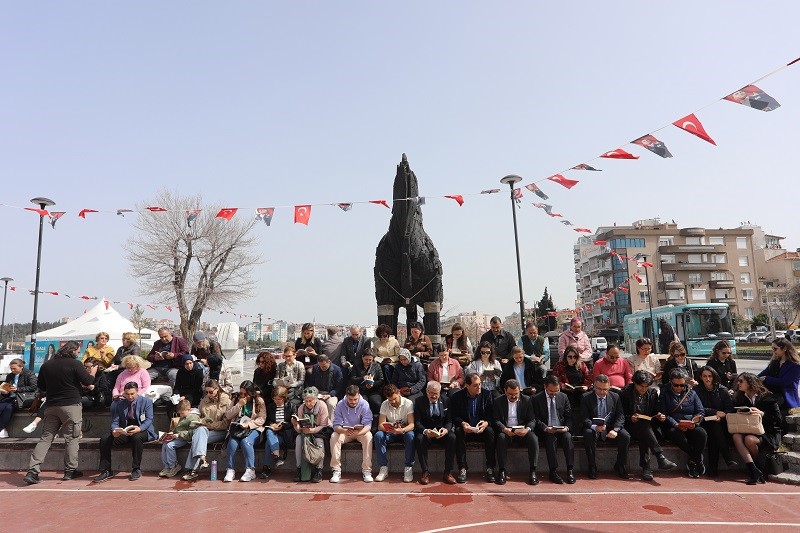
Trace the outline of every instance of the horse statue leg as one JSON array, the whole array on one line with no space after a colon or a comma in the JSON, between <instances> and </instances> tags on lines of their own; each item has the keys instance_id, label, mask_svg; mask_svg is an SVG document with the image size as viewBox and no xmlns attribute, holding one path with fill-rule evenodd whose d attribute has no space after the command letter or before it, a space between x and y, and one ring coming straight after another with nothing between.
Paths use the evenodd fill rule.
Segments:
<instances>
[{"instance_id":1,"label":"horse statue leg","mask_svg":"<svg viewBox=\"0 0 800 533\"><path fill-rule=\"evenodd\" d=\"M430 301L422 303L424 315L423 319L425 331L431 340L432 344L436 345L441 343L440 326L440 321L441 303L434 301Z\"/></svg>"},{"instance_id":2,"label":"horse statue leg","mask_svg":"<svg viewBox=\"0 0 800 533\"><path fill-rule=\"evenodd\" d=\"M389 326L392 332L396 335L397 331L398 314L399 308L392 304L377 305L378 324L385 324Z\"/></svg>"}]
</instances>

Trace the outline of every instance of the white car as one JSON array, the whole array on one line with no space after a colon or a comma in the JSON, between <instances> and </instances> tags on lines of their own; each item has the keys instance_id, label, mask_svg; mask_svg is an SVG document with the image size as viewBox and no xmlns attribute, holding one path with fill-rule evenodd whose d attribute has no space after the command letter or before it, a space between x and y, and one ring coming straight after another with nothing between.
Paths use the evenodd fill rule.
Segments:
<instances>
[{"instance_id":1,"label":"white car","mask_svg":"<svg viewBox=\"0 0 800 533\"><path fill-rule=\"evenodd\" d=\"M602 351L607 349L608 345L607 339L603 337L592 337L590 341L593 352Z\"/></svg>"}]
</instances>

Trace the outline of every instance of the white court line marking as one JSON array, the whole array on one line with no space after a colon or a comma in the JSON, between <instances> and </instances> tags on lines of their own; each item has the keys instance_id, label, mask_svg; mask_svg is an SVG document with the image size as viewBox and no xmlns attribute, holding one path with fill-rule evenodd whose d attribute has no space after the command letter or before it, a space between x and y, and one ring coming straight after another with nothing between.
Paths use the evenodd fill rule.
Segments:
<instances>
[{"instance_id":1,"label":"white court line marking","mask_svg":"<svg viewBox=\"0 0 800 533\"><path fill-rule=\"evenodd\" d=\"M686 495L785 496L800 496L800 491L783 491L779 492L763 491L756 492L736 491L649 491L645 492L637 491L564 492L368 492L346 491L299 491L277 490L231 490L194 488L190 489L157 489L95 488L91 486L80 488L65 488L25 487L0 489L0 493L9 492L61 492L68 493L72 492L145 493L155 493L216 494L262 494L295 495L360 496L404 496L425 497L448 496L493 496L497 497L516 496L534 497L541 496L595 496L628 495L634 494L642 496L649 495Z\"/></svg>"},{"instance_id":2,"label":"white court line marking","mask_svg":"<svg viewBox=\"0 0 800 533\"><path fill-rule=\"evenodd\" d=\"M601 520L603 521L591 520L582 521L574 520L570 521L562 520L497 520L492 521L458 525L422 531L421 533L438 533L463 529L496 525L533 525L537 524L546 525L596 525L600 524L619 525L681 525L702 526L706 525L721 526L743 526L752 527L756 526L769 527L799 527L800 523L756 522L686 521L653 520L643 521L619 521Z\"/></svg>"}]
</instances>

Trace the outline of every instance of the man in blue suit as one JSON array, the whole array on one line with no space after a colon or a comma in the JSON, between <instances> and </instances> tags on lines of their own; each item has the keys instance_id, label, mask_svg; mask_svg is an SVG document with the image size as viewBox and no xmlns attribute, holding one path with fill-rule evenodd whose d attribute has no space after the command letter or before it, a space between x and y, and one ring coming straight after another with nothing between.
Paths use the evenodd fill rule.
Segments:
<instances>
[{"instance_id":1,"label":"man in blue suit","mask_svg":"<svg viewBox=\"0 0 800 533\"><path fill-rule=\"evenodd\" d=\"M156 439L157 434L153 425L153 401L145 395L139 395L138 383L129 382L124 385L123 398L111 405L111 431L100 439L100 474L92 480L96 483L101 483L113 477L111 469L111 453L113 445L130 445L132 449L132 468L130 476L131 481L138 480L141 476L141 464L144 443Z\"/></svg>"},{"instance_id":2,"label":"man in blue suit","mask_svg":"<svg viewBox=\"0 0 800 533\"><path fill-rule=\"evenodd\" d=\"M621 399L617 394L609 390L611 386L608 376L600 374L594 378L594 390L583 394L581 401L581 416L584 421L584 441L588 464L588 478L597 480L596 453L596 441L613 442L617 448L617 459L614 465L614 470L621 479L628 479L629 475L626 468L628 450L631 439L629 433L623 428L625 419Z\"/></svg>"}]
</instances>

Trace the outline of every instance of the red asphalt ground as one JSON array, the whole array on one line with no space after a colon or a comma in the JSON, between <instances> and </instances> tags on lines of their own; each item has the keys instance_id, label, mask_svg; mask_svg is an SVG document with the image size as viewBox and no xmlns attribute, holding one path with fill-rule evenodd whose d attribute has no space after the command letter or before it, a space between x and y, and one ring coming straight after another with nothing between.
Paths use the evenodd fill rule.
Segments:
<instances>
[{"instance_id":1,"label":"red asphalt ground","mask_svg":"<svg viewBox=\"0 0 800 533\"><path fill-rule=\"evenodd\" d=\"M505 532L557 531L623 531L632 527L653 531L665 525L682 525L690 531L781 529L800 529L800 487L776 484L746 486L740 478L722 477L717 481L705 479L696 480L674 474L661 476L649 483L636 479L625 481L606 476L598 480L579 479L575 485L554 485L545 479L535 488L524 483L519 473L503 487L481 481L475 474L467 484L450 486L437 481L428 486L404 483L396 473L382 483L364 484L357 475L345 475L341 483L293 483L289 472L279 472L268 482L183 482L180 478L160 479L151 473L132 483L124 472L102 485L93 485L87 477L62 483L60 473L43 472L42 483L29 487L22 482L24 472L0 472L0 498L7 513L14 509L13 530L31 532L106 530L140 521L141 528L176 531L217 531L234 527L268 531L322 529L326 531L455 531L474 532L497 525Z\"/></svg>"}]
</instances>

